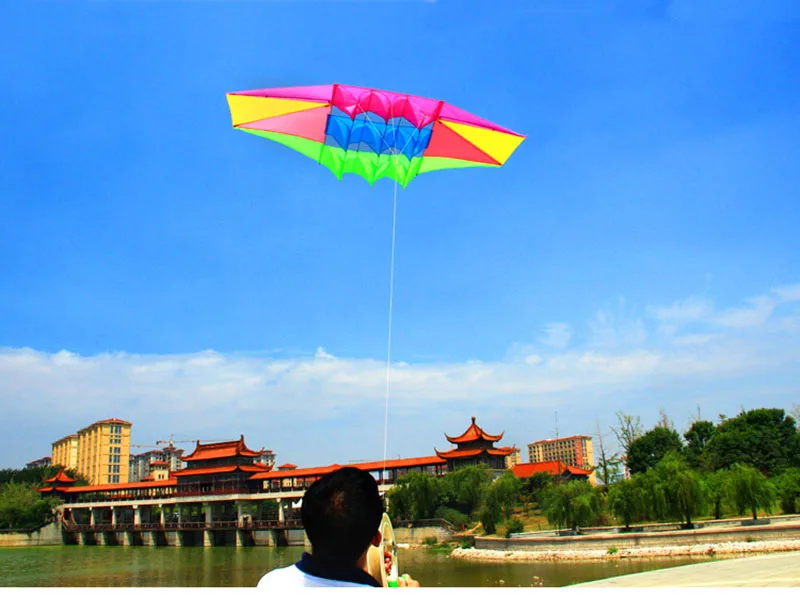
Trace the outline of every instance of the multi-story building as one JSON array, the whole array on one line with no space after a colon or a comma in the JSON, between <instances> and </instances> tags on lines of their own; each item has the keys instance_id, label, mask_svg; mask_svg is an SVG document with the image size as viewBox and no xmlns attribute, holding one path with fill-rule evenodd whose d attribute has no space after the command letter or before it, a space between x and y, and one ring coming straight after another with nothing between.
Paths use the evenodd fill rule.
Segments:
<instances>
[{"instance_id":1,"label":"multi-story building","mask_svg":"<svg viewBox=\"0 0 800 598\"><path fill-rule=\"evenodd\" d=\"M576 435L563 438L541 440L528 445L530 463L536 463L548 461L558 461L575 467L592 471L589 479L592 484L596 484L596 477L593 471L594 465L593 444L590 436Z\"/></svg>"},{"instance_id":2,"label":"multi-story building","mask_svg":"<svg viewBox=\"0 0 800 598\"><path fill-rule=\"evenodd\" d=\"M66 469L73 470L77 469L78 463L78 434L71 434L60 439L52 443L52 454L51 461L53 466L60 466Z\"/></svg>"},{"instance_id":3,"label":"multi-story building","mask_svg":"<svg viewBox=\"0 0 800 598\"><path fill-rule=\"evenodd\" d=\"M52 460L51 456L46 456L39 459L34 460L26 464L26 468L31 468L48 467L52 465Z\"/></svg>"},{"instance_id":4,"label":"multi-story building","mask_svg":"<svg viewBox=\"0 0 800 598\"><path fill-rule=\"evenodd\" d=\"M255 458L254 462L264 465L270 468L274 468L276 461L276 457L275 453L271 450L262 447L257 457Z\"/></svg>"},{"instance_id":5,"label":"multi-story building","mask_svg":"<svg viewBox=\"0 0 800 598\"><path fill-rule=\"evenodd\" d=\"M78 431L78 454L77 471L86 477L91 484L114 484L128 481L128 470L129 466L131 423L120 419L113 418L95 422Z\"/></svg>"},{"instance_id":6,"label":"multi-story building","mask_svg":"<svg viewBox=\"0 0 800 598\"><path fill-rule=\"evenodd\" d=\"M140 454L130 455L128 481L131 482L137 482L149 477L153 472L153 464L156 462L162 462L166 463L167 471L177 471L183 468L183 462L181 458L185 449L179 449L170 445L161 449L151 450Z\"/></svg>"},{"instance_id":7,"label":"multi-story building","mask_svg":"<svg viewBox=\"0 0 800 598\"><path fill-rule=\"evenodd\" d=\"M513 452L505 458L506 468L509 469L513 469L517 465L521 464L521 450L515 447Z\"/></svg>"}]
</instances>

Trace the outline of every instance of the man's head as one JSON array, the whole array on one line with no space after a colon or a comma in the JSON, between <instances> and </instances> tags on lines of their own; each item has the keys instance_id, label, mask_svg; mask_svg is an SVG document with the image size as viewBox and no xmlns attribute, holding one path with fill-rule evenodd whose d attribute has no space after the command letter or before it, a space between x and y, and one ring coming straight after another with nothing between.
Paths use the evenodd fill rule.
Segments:
<instances>
[{"instance_id":1,"label":"man's head","mask_svg":"<svg viewBox=\"0 0 800 598\"><path fill-rule=\"evenodd\" d=\"M358 560L375 538L383 514L383 504L378 491L377 483L369 473L349 466L325 475L310 486L303 497L301 513L303 525L312 545L314 556L329 562L344 565L352 565Z\"/></svg>"}]
</instances>

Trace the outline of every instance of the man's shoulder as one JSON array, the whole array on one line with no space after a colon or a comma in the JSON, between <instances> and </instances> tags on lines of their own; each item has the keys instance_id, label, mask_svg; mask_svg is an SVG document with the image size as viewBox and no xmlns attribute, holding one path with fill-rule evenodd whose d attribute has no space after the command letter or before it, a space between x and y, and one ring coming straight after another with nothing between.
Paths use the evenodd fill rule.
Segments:
<instances>
[{"instance_id":1,"label":"man's shoulder","mask_svg":"<svg viewBox=\"0 0 800 598\"><path fill-rule=\"evenodd\" d=\"M266 573L260 580L257 585L258 588L287 588L285 589L300 587L364 587L362 584L346 581L317 577L301 571L295 564L290 566L272 570Z\"/></svg>"}]
</instances>

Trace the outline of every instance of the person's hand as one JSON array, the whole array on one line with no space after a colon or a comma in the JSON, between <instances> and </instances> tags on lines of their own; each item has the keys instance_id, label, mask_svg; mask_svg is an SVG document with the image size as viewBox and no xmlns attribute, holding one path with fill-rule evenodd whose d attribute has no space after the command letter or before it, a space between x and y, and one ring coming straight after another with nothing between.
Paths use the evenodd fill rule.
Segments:
<instances>
[{"instance_id":1,"label":"person's hand","mask_svg":"<svg viewBox=\"0 0 800 598\"><path fill-rule=\"evenodd\" d=\"M408 574L404 574L398 578L398 587L420 587L420 583L412 578Z\"/></svg>"},{"instance_id":2,"label":"person's hand","mask_svg":"<svg viewBox=\"0 0 800 598\"><path fill-rule=\"evenodd\" d=\"M391 575L391 571L393 563L391 554L388 550L384 550L384 565L387 576Z\"/></svg>"}]
</instances>

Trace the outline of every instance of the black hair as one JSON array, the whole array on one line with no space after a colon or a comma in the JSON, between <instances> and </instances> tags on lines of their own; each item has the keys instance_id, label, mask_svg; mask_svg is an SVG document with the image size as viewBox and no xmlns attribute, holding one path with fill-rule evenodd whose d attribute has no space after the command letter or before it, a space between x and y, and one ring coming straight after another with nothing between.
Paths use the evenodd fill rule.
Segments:
<instances>
[{"instance_id":1,"label":"black hair","mask_svg":"<svg viewBox=\"0 0 800 598\"><path fill-rule=\"evenodd\" d=\"M301 512L303 526L311 544L313 557L338 565L352 566L367 548L378 530L383 512L383 502L379 494L377 482L368 472L351 467L345 467L325 475L313 483L306 492L303 498Z\"/></svg>"}]
</instances>

